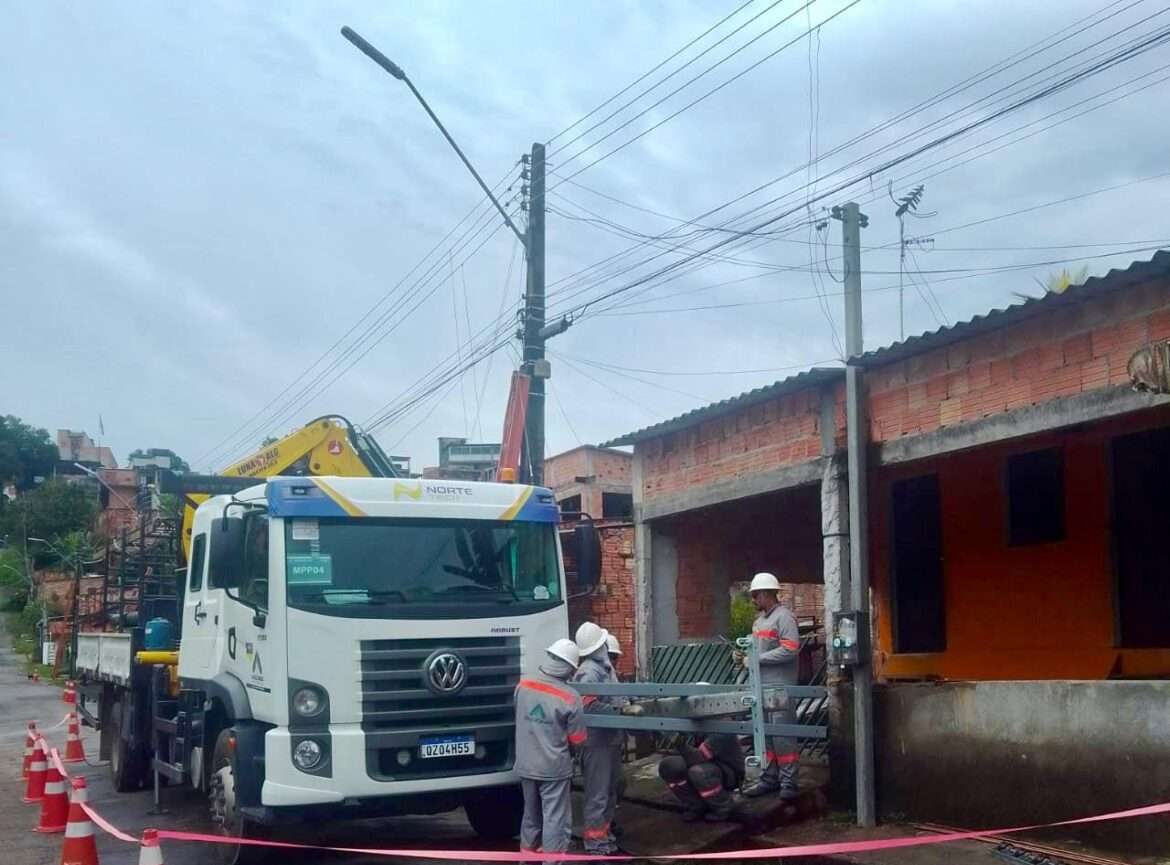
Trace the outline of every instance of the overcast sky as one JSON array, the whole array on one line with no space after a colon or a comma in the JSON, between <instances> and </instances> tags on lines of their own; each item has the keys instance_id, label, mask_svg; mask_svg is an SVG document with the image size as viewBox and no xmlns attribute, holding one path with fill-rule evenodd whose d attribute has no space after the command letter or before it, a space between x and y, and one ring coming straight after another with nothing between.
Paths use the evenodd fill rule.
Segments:
<instances>
[{"instance_id":1,"label":"overcast sky","mask_svg":"<svg viewBox=\"0 0 1170 865\"><path fill-rule=\"evenodd\" d=\"M338 36L347 23L403 66L490 184L508 175L534 141L550 141L548 244L549 307L565 310L732 236L707 230L758 206L737 228L789 211L790 215L685 267L647 294L632 288L590 308L552 343L548 453L614 436L839 357L828 317L841 332L839 222L815 228L831 206L854 198L869 216L862 266L868 348L898 339L898 224L886 185L898 196L925 182L920 219L906 220L910 237L937 237L913 248L905 300L907 336L963 319L1039 290L1034 278L1083 262L1098 275L1170 243L1170 187L1166 104L1170 47L1159 47L837 193L834 186L989 113L1061 74L1170 23L1158 2L939 2L755 0L694 46L566 134L553 137L738 7L743 0L647 2L367 2L339 3L8 3L0 13L0 276L3 330L0 410L47 428L104 429L120 461L136 447L170 447L206 471L324 412L370 424L404 403L418 378L466 353L468 335L492 336L521 300L524 260L511 233L483 213L440 242L483 196L409 92ZM498 441L514 352L508 347L376 430L385 448L433 465L440 434ZM915 113L925 101L1014 56L1001 73ZM644 244L600 269L574 274L651 236L674 231L666 250ZM708 52L577 142L576 137L704 50ZM781 176L785 179L689 226L678 225ZM765 61L671 120L671 114L774 52ZM660 121L660 126L566 182L561 181ZM929 281L942 312L931 312L918 279ZM578 156L579 152L659 100L663 102ZM1121 187L1048 208L1039 205L1108 187ZM687 87L685 82L750 41L749 45ZM959 227L1028 207L1027 214ZM1064 42L1024 51L1059 32Z\"/></svg>"}]
</instances>

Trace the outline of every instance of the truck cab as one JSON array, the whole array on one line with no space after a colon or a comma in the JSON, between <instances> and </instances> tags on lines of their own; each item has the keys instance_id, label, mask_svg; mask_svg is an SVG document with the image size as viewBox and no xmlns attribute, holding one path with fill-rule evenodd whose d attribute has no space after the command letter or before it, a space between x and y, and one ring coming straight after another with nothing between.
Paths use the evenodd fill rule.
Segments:
<instances>
[{"instance_id":1,"label":"truck cab","mask_svg":"<svg viewBox=\"0 0 1170 865\"><path fill-rule=\"evenodd\" d=\"M226 834L240 834L311 813L431 813L463 806L477 832L497 837L515 834L521 808L512 767L514 754L514 690L521 677L534 672L545 647L568 630L563 560L557 533L558 509L548 489L519 485L383 478L277 477L236 494L210 498L195 513L183 600L178 666L179 746L161 761L210 792L213 818Z\"/></svg>"}]
</instances>

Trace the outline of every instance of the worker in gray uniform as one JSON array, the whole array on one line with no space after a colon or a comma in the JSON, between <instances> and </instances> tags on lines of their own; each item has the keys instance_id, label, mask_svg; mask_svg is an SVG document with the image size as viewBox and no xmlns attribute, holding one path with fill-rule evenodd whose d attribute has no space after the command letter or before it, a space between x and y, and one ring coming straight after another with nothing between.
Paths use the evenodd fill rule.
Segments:
<instances>
[{"instance_id":1,"label":"worker in gray uniform","mask_svg":"<svg viewBox=\"0 0 1170 865\"><path fill-rule=\"evenodd\" d=\"M615 731L614 742L615 755L612 803L609 808L612 815L616 810L616 806L623 796L626 785L622 765L626 741L626 731ZM622 651L617 637L607 631L606 647L612 671L612 682L621 682L617 672L617 667ZM610 824L610 837L615 841L621 834L621 829L616 818L612 818ZM629 711L634 707L626 706L624 710Z\"/></svg>"},{"instance_id":2,"label":"worker in gray uniform","mask_svg":"<svg viewBox=\"0 0 1170 865\"><path fill-rule=\"evenodd\" d=\"M702 738L686 740L678 747L678 753L664 758L658 765L658 773L684 807L682 820L689 823L704 818L709 822L718 822L732 819L734 802L731 792L740 786L744 778L745 754L736 737L729 734L712 734Z\"/></svg>"},{"instance_id":3,"label":"worker in gray uniform","mask_svg":"<svg viewBox=\"0 0 1170 865\"><path fill-rule=\"evenodd\" d=\"M619 760L615 741L621 734L617 730L590 728L582 752L582 770L584 785L584 818L583 839L585 852L604 855L617 852L616 839L612 832L612 820L616 806L615 783ZM607 683L617 681L607 653L607 631L594 622L585 622L578 629L575 636L581 660L573 681L585 684ZM583 701L585 713L615 714L621 711L626 702L616 697L585 695Z\"/></svg>"},{"instance_id":4,"label":"worker in gray uniform","mask_svg":"<svg viewBox=\"0 0 1170 865\"><path fill-rule=\"evenodd\" d=\"M520 841L521 852L561 853L568 850L572 829L570 789L573 766L571 752L582 745L586 739L581 698L567 683L577 669L580 655L573 640L561 638L546 649L546 657L535 676L521 679L515 691L515 771L520 778L524 802Z\"/></svg>"},{"instance_id":5,"label":"worker in gray uniform","mask_svg":"<svg viewBox=\"0 0 1170 865\"><path fill-rule=\"evenodd\" d=\"M759 659L761 684L766 688L770 685L798 685L800 642L798 627L794 614L779 602L780 583L772 573L756 573L750 584L751 601L759 613L753 624L753 645ZM769 738L769 746L764 756L765 768L760 778L742 791L745 796L755 797L778 791L782 799L795 799L798 793L799 750L797 740L791 737L774 736ZM768 714L771 723L795 724L794 701L785 697L782 707ZM744 660L742 653L737 653L740 663Z\"/></svg>"}]
</instances>

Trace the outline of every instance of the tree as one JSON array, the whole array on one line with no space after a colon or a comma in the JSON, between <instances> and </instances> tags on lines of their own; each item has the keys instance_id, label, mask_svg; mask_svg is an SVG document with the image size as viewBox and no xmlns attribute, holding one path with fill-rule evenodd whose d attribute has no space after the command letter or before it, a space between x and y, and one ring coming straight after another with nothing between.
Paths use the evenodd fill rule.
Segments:
<instances>
[{"instance_id":1,"label":"tree","mask_svg":"<svg viewBox=\"0 0 1170 865\"><path fill-rule=\"evenodd\" d=\"M128 458L132 461L137 458L153 460L160 458L169 459L169 464L166 468L177 473L190 473L190 468L187 462L170 449L155 448L135 449Z\"/></svg>"},{"instance_id":2,"label":"tree","mask_svg":"<svg viewBox=\"0 0 1170 865\"><path fill-rule=\"evenodd\" d=\"M50 540L88 529L95 511L95 503L92 490L83 486L70 484L63 480L51 480L11 502L0 512L0 538L7 538L8 545L23 547L25 538L36 537ZM29 550L38 564L52 561L55 557L44 549L33 545Z\"/></svg>"},{"instance_id":3,"label":"tree","mask_svg":"<svg viewBox=\"0 0 1170 865\"><path fill-rule=\"evenodd\" d=\"M38 477L46 478L50 476L59 456L57 448L52 442L46 430L32 427L13 415L0 416L0 486L13 482L19 491L26 491L34 486Z\"/></svg>"}]
</instances>

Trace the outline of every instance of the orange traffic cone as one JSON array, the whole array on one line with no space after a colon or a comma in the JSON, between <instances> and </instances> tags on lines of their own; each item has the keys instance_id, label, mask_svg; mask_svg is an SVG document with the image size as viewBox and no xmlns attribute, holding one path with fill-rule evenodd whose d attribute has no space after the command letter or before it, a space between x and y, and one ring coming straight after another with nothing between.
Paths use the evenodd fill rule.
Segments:
<instances>
[{"instance_id":1,"label":"orange traffic cone","mask_svg":"<svg viewBox=\"0 0 1170 865\"><path fill-rule=\"evenodd\" d=\"M142 834L138 865L164 865L157 830L153 829L145 829Z\"/></svg>"},{"instance_id":2,"label":"orange traffic cone","mask_svg":"<svg viewBox=\"0 0 1170 865\"><path fill-rule=\"evenodd\" d=\"M69 805L65 782L54 761L50 761L47 772L44 789L44 795L41 802L41 810L39 824L33 831L44 833L58 833L64 831L67 821Z\"/></svg>"},{"instance_id":3,"label":"orange traffic cone","mask_svg":"<svg viewBox=\"0 0 1170 865\"><path fill-rule=\"evenodd\" d=\"M46 758L43 739L38 738L35 744L28 776L25 795L22 801L27 804L39 802L43 798L47 772Z\"/></svg>"},{"instance_id":4,"label":"orange traffic cone","mask_svg":"<svg viewBox=\"0 0 1170 865\"><path fill-rule=\"evenodd\" d=\"M29 769L33 755L35 742L38 736L34 722L31 721L27 723L26 741L24 748L21 775L21 779L27 779L29 775Z\"/></svg>"},{"instance_id":5,"label":"orange traffic cone","mask_svg":"<svg viewBox=\"0 0 1170 865\"><path fill-rule=\"evenodd\" d=\"M98 865L98 857L94 835L94 826L82 807L87 800L85 779L80 777L71 782L72 791L61 857L59 865Z\"/></svg>"},{"instance_id":6,"label":"orange traffic cone","mask_svg":"<svg viewBox=\"0 0 1170 865\"><path fill-rule=\"evenodd\" d=\"M66 680L65 687L63 693L63 703L69 706L75 706L77 701L76 698L75 683L71 680Z\"/></svg>"},{"instance_id":7,"label":"orange traffic cone","mask_svg":"<svg viewBox=\"0 0 1170 865\"><path fill-rule=\"evenodd\" d=\"M85 755L79 733L79 721L76 713L72 712L68 715L66 743L64 758L65 763L85 762Z\"/></svg>"}]
</instances>

